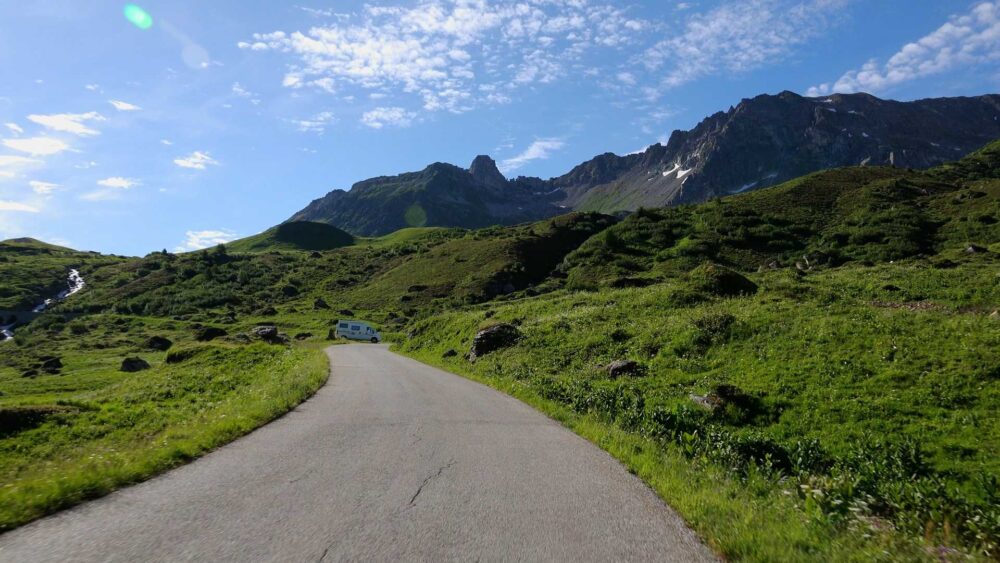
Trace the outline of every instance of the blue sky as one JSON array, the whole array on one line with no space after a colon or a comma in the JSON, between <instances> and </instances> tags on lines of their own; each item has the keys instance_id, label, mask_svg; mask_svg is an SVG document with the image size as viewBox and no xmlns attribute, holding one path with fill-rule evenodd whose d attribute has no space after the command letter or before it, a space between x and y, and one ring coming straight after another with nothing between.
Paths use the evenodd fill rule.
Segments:
<instances>
[{"instance_id":1,"label":"blue sky","mask_svg":"<svg viewBox=\"0 0 1000 563\"><path fill-rule=\"evenodd\" d=\"M526 0L398 0L391 2L326 1L278 2L152 0L138 3L153 17L153 25L144 31L123 18L124 2L49 0L45 2L0 2L0 238L30 236L78 248L133 255L160 249L190 250L259 231L282 221L316 197L368 177L417 170L436 160L467 166L476 154L492 154L506 174L551 177L601 152L634 152L754 95L790 90L809 95L861 91L896 99L993 93L1000 89L1000 2L869 0L704 0L700 1Z\"/></svg>"}]
</instances>

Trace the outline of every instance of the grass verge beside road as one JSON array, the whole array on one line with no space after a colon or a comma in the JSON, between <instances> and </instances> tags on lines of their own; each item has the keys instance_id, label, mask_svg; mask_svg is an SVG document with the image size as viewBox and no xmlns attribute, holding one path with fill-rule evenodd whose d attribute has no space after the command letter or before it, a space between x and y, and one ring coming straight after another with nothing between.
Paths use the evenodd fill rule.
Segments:
<instances>
[{"instance_id":1,"label":"grass verge beside road","mask_svg":"<svg viewBox=\"0 0 1000 563\"><path fill-rule=\"evenodd\" d=\"M237 438L286 413L314 393L326 381L329 366L323 351L264 345L202 345L175 353L174 363L157 361L151 370L123 375L110 365L93 367L88 374L55 376L64 382L81 381L80 390L70 385L54 390L45 378L25 379L11 373L0 373L0 408L5 430L0 437L0 532L53 512L140 481L184 463Z\"/></svg>"}]
</instances>

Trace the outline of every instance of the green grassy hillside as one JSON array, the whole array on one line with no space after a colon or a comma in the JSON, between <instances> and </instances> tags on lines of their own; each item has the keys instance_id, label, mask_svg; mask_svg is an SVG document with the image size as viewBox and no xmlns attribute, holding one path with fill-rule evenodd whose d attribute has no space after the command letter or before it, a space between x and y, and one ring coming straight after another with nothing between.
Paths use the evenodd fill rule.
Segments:
<instances>
[{"instance_id":1,"label":"green grassy hillside","mask_svg":"<svg viewBox=\"0 0 1000 563\"><path fill-rule=\"evenodd\" d=\"M79 458L55 461L49 474L44 440L63 440L57 425L93 429L95 404L131 420L133 402L119 402L123 388L152 393L142 401L143 416L186 417L170 399L159 402L165 379L140 379L111 369L127 355L144 354L155 373L176 381L197 376L201 386L231 380L234 364L250 371L291 354L282 378L314 383L315 357L335 319L343 315L376 321L401 351L512 393L547 412L622 460L683 514L708 542L732 560L859 560L995 558L1000 540L1000 267L1000 144L995 143L961 161L924 172L884 168L846 168L813 174L776 187L694 206L638 212L619 222L599 214L573 214L527 225L476 230L416 228L318 251L333 238L310 241L310 226L292 237L275 230L214 250L123 259L37 246L0 245L0 265L11 279L56 284L70 266L82 265L88 287L19 331L0 357L0 406L10 410L38 406L40 426L16 426L0 437L0 450L20 453L9 471L44 491L34 509L22 504L12 524L87 495L44 488L61 472L72 475ZM522 333L517 345L470 361L464 358L478 329L500 322L511 323ZM294 339L291 347L263 348L243 336L258 323L273 323ZM179 342L176 365L142 347L156 333ZM630 374L612 377L607 365L618 360L634 362ZM50 355L65 363L58 376L39 368ZM139 471L92 489L95 494L150 472ZM209 327L228 333L206 344L195 342ZM190 432L200 432L209 419L196 419Z\"/></svg>"},{"instance_id":2,"label":"green grassy hillside","mask_svg":"<svg viewBox=\"0 0 1000 563\"><path fill-rule=\"evenodd\" d=\"M91 268L119 262L115 257L106 257L95 253L81 252L31 239L23 238L0 241L0 310L30 310L35 306L66 288L67 273L72 267L85 271Z\"/></svg>"},{"instance_id":3,"label":"green grassy hillside","mask_svg":"<svg viewBox=\"0 0 1000 563\"><path fill-rule=\"evenodd\" d=\"M296 221L281 224L257 235L238 240L227 244L229 251L235 253L257 253L287 250L299 250L316 251L331 250L354 244L355 240L353 236L337 228L327 224L304 221Z\"/></svg>"},{"instance_id":4,"label":"green grassy hillside","mask_svg":"<svg viewBox=\"0 0 1000 563\"><path fill-rule=\"evenodd\" d=\"M960 162L926 172L881 168L847 168L816 173L776 187L713 201L707 204L659 210L641 210L569 256L563 266L571 287L582 288L649 283L678 275L707 260L749 273L764 268L863 263L871 264L965 249L968 243L1000 240L1000 226L995 219L1000 205L1000 184L997 171L1000 160L1000 144L994 143Z\"/></svg>"}]
</instances>

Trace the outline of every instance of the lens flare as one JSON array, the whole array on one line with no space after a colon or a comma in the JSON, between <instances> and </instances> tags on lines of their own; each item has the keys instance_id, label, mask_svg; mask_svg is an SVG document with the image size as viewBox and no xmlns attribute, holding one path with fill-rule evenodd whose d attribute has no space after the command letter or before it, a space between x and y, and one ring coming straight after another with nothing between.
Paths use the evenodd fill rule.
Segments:
<instances>
[{"instance_id":1,"label":"lens flare","mask_svg":"<svg viewBox=\"0 0 1000 563\"><path fill-rule=\"evenodd\" d=\"M145 30L153 26L153 20L150 14L137 5L129 4L124 7L124 15L127 20L140 29Z\"/></svg>"}]
</instances>

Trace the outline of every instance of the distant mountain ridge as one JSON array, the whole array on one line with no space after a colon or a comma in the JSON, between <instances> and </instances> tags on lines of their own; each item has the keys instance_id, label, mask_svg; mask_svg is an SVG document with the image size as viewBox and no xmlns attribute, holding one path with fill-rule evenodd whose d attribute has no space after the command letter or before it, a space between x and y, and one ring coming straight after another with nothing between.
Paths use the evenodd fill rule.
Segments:
<instances>
[{"instance_id":1,"label":"distant mountain ridge","mask_svg":"<svg viewBox=\"0 0 1000 563\"><path fill-rule=\"evenodd\" d=\"M564 175L546 180L530 177L505 179L490 156L477 156L468 169L437 162L421 171L369 179L355 184L350 191L334 190L294 215L289 221L315 221L331 224L357 235L379 235L409 226L446 226L471 228L533 221L575 210L614 212L701 202L716 197L771 186L818 170L855 165L881 165L905 168L927 168L955 160L1000 137L1000 95L930 99L902 102L881 99L867 94L834 95L810 99L788 91L775 95L761 95L706 118L690 131L674 131L666 145L654 144L642 152L623 156L607 152L579 165Z\"/></svg>"}]
</instances>

